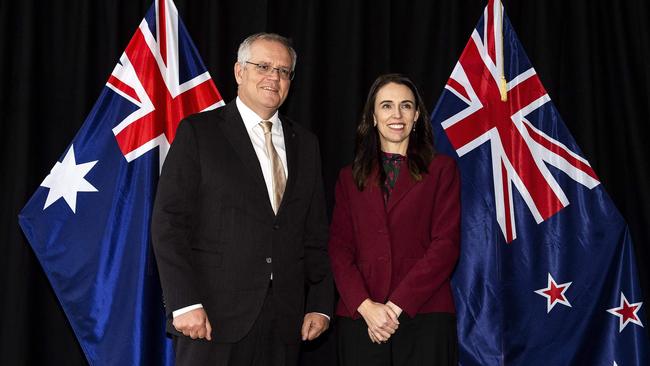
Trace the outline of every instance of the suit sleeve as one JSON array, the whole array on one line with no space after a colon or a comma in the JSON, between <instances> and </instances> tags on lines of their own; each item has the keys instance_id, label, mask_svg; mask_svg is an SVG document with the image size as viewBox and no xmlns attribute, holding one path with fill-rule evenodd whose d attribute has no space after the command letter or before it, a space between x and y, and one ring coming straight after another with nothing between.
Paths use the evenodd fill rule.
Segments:
<instances>
[{"instance_id":1,"label":"suit sleeve","mask_svg":"<svg viewBox=\"0 0 650 366\"><path fill-rule=\"evenodd\" d=\"M305 232L303 241L305 253L305 269L307 285L306 313L315 312L325 314L331 317L333 313L334 293L334 287L329 259L327 253L328 228L320 158L320 154L317 141L314 141L314 160L315 171L314 188L309 208L305 222Z\"/></svg>"},{"instance_id":2,"label":"suit sleeve","mask_svg":"<svg viewBox=\"0 0 650 366\"><path fill-rule=\"evenodd\" d=\"M176 136L165 161L159 181L152 216L152 241L160 276L167 316L171 317L172 312L187 306L201 303L202 299L199 294L190 259L190 243L200 180L200 169L196 138L192 126L187 121L183 121L178 128Z\"/></svg>"},{"instance_id":3,"label":"suit sleeve","mask_svg":"<svg viewBox=\"0 0 650 366\"><path fill-rule=\"evenodd\" d=\"M454 161L450 159L438 172L438 184L435 192L433 213L431 218L430 241L428 248L423 257L419 259L391 294L388 299L399 306L411 317L415 316L418 310L444 282L449 280L459 255L460 227L460 180L459 173Z\"/></svg>"},{"instance_id":4,"label":"suit sleeve","mask_svg":"<svg viewBox=\"0 0 650 366\"><path fill-rule=\"evenodd\" d=\"M344 182L345 178L343 172L340 173L336 186L335 193L335 205L330 230L329 253L331 260L334 277L340 297L345 305L351 312L355 312L361 303L370 296L364 280L356 264L356 259L357 251L354 236L352 218L349 199Z\"/></svg>"}]
</instances>

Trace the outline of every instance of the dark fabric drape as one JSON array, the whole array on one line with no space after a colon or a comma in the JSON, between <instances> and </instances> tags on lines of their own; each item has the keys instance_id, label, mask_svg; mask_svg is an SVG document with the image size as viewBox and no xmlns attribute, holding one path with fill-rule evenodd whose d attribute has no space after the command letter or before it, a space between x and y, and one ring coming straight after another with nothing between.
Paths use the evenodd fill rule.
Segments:
<instances>
[{"instance_id":1,"label":"dark fabric drape","mask_svg":"<svg viewBox=\"0 0 650 366\"><path fill-rule=\"evenodd\" d=\"M0 105L1 147L0 293L0 365L82 365L86 362L36 258L18 228L17 214L68 145L94 103L120 55L152 1L148 0L63 1L1 0L0 5ZM475 0L270 1L176 0L177 9L225 100L235 97L233 70L237 44L247 35L259 31L277 32L293 39L298 55L297 75L283 111L314 131L320 139L326 189L330 208L338 169L351 161L356 123L368 88L378 73L403 72L415 80L432 109L486 2ZM598 1L586 0L504 1L506 11L544 85L584 153L631 228L645 300L650 292L650 224L650 164L646 163L650 104L650 7L645 0ZM305 365L335 365L334 329L327 337L305 347L302 360Z\"/></svg>"}]
</instances>

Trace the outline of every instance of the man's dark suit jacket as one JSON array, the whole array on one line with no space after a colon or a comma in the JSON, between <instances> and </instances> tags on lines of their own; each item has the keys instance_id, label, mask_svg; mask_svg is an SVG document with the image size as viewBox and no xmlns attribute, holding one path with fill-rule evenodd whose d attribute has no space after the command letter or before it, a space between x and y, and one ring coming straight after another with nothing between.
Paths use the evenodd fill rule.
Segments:
<instances>
[{"instance_id":1,"label":"man's dark suit jacket","mask_svg":"<svg viewBox=\"0 0 650 366\"><path fill-rule=\"evenodd\" d=\"M152 238L162 285L168 322L167 331L180 336L171 325L173 311L194 304L202 303L213 328L213 342L237 342L249 331L260 311L273 273L273 297L276 314L282 319L279 334L288 342L298 342L305 312L320 312L331 316L333 304L333 282L326 248L328 232L318 145L314 135L281 115L286 148L288 171L287 185L277 217L273 211L259 162L234 100L220 109L191 116L181 123L162 169L152 217Z\"/></svg>"}]
</instances>

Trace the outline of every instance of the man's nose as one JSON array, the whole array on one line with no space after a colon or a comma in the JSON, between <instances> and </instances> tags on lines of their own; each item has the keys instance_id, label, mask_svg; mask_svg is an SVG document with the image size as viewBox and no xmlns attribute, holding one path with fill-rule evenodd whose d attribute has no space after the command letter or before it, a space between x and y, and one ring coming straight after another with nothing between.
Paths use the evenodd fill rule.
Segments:
<instances>
[{"instance_id":1,"label":"man's nose","mask_svg":"<svg viewBox=\"0 0 650 366\"><path fill-rule=\"evenodd\" d=\"M270 68L270 73L269 71L268 77L278 80L280 79L280 69L278 68Z\"/></svg>"}]
</instances>

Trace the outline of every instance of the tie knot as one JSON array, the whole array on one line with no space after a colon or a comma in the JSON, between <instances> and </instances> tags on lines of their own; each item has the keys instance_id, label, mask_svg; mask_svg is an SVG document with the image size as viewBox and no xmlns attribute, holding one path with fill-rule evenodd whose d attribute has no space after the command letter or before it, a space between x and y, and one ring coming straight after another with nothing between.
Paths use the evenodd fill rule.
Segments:
<instances>
[{"instance_id":1,"label":"tie knot","mask_svg":"<svg viewBox=\"0 0 650 366\"><path fill-rule=\"evenodd\" d=\"M264 134L270 133L273 124L271 121L265 120L263 122L262 120L259 124L263 130Z\"/></svg>"}]
</instances>

